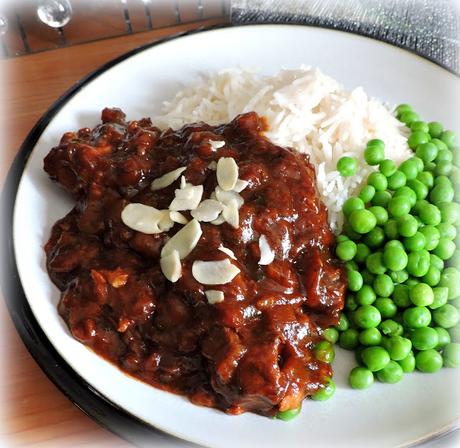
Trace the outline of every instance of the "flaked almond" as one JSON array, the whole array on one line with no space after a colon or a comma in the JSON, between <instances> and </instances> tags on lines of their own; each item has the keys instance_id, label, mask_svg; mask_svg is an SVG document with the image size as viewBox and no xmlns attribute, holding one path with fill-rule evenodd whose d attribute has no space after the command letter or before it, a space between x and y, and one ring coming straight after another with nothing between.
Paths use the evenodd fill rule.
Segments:
<instances>
[{"instance_id":1,"label":"flaked almond","mask_svg":"<svg viewBox=\"0 0 460 448\"><path fill-rule=\"evenodd\" d=\"M208 164L208 168L211 170L215 171L217 168L217 163L216 161L212 161Z\"/></svg>"},{"instance_id":2,"label":"flaked almond","mask_svg":"<svg viewBox=\"0 0 460 448\"><path fill-rule=\"evenodd\" d=\"M211 221L211 224L216 225L220 225L224 223L225 221L225 220L222 215L221 213L215 220Z\"/></svg>"},{"instance_id":3,"label":"flaked almond","mask_svg":"<svg viewBox=\"0 0 460 448\"><path fill-rule=\"evenodd\" d=\"M258 263L260 265L268 265L273 262L275 255L274 251L271 248L265 235L262 234L259 239L260 259Z\"/></svg>"},{"instance_id":4,"label":"flaked almond","mask_svg":"<svg viewBox=\"0 0 460 448\"><path fill-rule=\"evenodd\" d=\"M234 191L226 191L221 188L218 185L213 193L216 199L223 204L226 205L233 199L237 202L238 208L239 210L244 203L242 196L238 193ZM211 193L211 199L213 195Z\"/></svg>"},{"instance_id":5,"label":"flaked almond","mask_svg":"<svg viewBox=\"0 0 460 448\"><path fill-rule=\"evenodd\" d=\"M231 199L225 206L224 204L224 208L222 212L222 216L228 224L229 223L232 227L237 228L239 227L239 215L238 204L236 200L237 199Z\"/></svg>"},{"instance_id":6,"label":"flaked almond","mask_svg":"<svg viewBox=\"0 0 460 448\"><path fill-rule=\"evenodd\" d=\"M213 140L209 140L209 143L213 151L217 151L216 150L225 146L225 141Z\"/></svg>"},{"instance_id":7,"label":"flaked almond","mask_svg":"<svg viewBox=\"0 0 460 448\"><path fill-rule=\"evenodd\" d=\"M184 188L178 189L175 190L175 196L174 200L170 203L169 209L173 211L178 211L193 210L197 208L201 200L203 193L203 185L194 186L188 183Z\"/></svg>"},{"instance_id":8,"label":"flaked almond","mask_svg":"<svg viewBox=\"0 0 460 448\"><path fill-rule=\"evenodd\" d=\"M173 250L170 254L160 257L160 266L163 273L166 278L170 281L174 283L178 281L182 275L182 268L179 253L177 250Z\"/></svg>"},{"instance_id":9,"label":"flaked almond","mask_svg":"<svg viewBox=\"0 0 460 448\"><path fill-rule=\"evenodd\" d=\"M191 212L192 217L200 221L206 222L210 222L218 218L223 209L222 204L216 200L212 199L207 199L202 201L196 209Z\"/></svg>"},{"instance_id":10,"label":"flaked almond","mask_svg":"<svg viewBox=\"0 0 460 448\"><path fill-rule=\"evenodd\" d=\"M173 251L177 250L179 254L180 259L184 259L196 246L202 234L201 226L197 220L195 218L189 222L170 239L166 243L163 247L161 253L161 258L171 254Z\"/></svg>"},{"instance_id":11,"label":"flaked almond","mask_svg":"<svg viewBox=\"0 0 460 448\"><path fill-rule=\"evenodd\" d=\"M233 189L235 192L239 193L245 189L248 186L249 182L244 180L238 179Z\"/></svg>"},{"instance_id":12,"label":"flaked almond","mask_svg":"<svg viewBox=\"0 0 460 448\"><path fill-rule=\"evenodd\" d=\"M173 224L169 217L169 211L165 210L159 210L153 207L138 203L131 203L124 208L121 214L121 218L124 224L134 230L147 234L157 234L169 230Z\"/></svg>"},{"instance_id":13,"label":"flaked almond","mask_svg":"<svg viewBox=\"0 0 460 448\"><path fill-rule=\"evenodd\" d=\"M156 191L154 190L159 190L165 188L175 182L186 169L186 167L183 167L176 169L165 174L154 180L153 181L151 185L151 190Z\"/></svg>"},{"instance_id":14,"label":"flaked almond","mask_svg":"<svg viewBox=\"0 0 460 448\"><path fill-rule=\"evenodd\" d=\"M209 304L213 305L214 304L219 303L224 301L224 294L222 291L216 290L208 290L204 292L206 296Z\"/></svg>"},{"instance_id":15,"label":"flaked almond","mask_svg":"<svg viewBox=\"0 0 460 448\"><path fill-rule=\"evenodd\" d=\"M217 249L226 254L231 258L235 260L236 260L236 257L233 251L230 249L221 245Z\"/></svg>"},{"instance_id":16,"label":"flaked almond","mask_svg":"<svg viewBox=\"0 0 460 448\"><path fill-rule=\"evenodd\" d=\"M229 259L225 259L218 261L204 261L198 260L193 262L192 269L192 273L194 277L199 283L209 285L219 285L231 282L240 271L241 270L231 263Z\"/></svg>"},{"instance_id":17,"label":"flaked almond","mask_svg":"<svg viewBox=\"0 0 460 448\"><path fill-rule=\"evenodd\" d=\"M188 222L187 218L179 212L177 211L170 211L169 214L170 217L173 222L181 224L187 224Z\"/></svg>"},{"instance_id":18,"label":"flaked almond","mask_svg":"<svg viewBox=\"0 0 460 448\"><path fill-rule=\"evenodd\" d=\"M233 157L221 157L217 163L217 169L216 173L218 185L225 191L231 191L235 186L237 182L239 173L238 166L235 161Z\"/></svg>"}]
</instances>

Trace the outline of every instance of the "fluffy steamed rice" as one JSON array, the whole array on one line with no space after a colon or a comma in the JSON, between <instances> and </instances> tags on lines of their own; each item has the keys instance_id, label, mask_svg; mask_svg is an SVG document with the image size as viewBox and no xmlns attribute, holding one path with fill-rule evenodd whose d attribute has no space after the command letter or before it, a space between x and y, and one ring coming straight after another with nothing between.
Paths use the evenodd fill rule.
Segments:
<instances>
[{"instance_id":1,"label":"fluffy steamed rice","mask_svg":"<svg viewBox=\"0 0 460 448\"><path fill-rule=\"evenodd\" d=\"M156 126L178 128L187 123L202 121L214 125L231 121L238 114L254 111L267 118L270 129L264 134L276 144L291 147L303 153L309 154L311 162L316 166L318 188L322 198L328 209L330 225L335 232L339 232L343 223L342 206L345 200L359 190L372 170L364 161L363 154L367 141L374 138L382 139L385 143L385 156L399 163L411 156L407 143L408 129L396 119L388 107L376 99L369 99L363 88L359 87L350 92L335 80L318 70L302 66L294 70L283 70L274 76L265 76L252 71L240 69L227 69L214 74L203 76L191 85L178 92L174 98L163 105L163 115L155 118ZM357 174L348 178L341 177L336 168L337 161L343 156L352 156L359 162Z\"/></svg>"}]
</instances>

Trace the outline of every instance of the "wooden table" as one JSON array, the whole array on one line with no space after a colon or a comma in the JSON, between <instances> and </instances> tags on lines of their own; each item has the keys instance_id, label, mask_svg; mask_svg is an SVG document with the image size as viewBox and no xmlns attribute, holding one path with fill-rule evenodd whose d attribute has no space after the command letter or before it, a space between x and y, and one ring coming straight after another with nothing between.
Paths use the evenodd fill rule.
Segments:
<instances>
[{"instance_id":1,"label":"wooden table","mask_svg":"<svg viewBox=\"0 0 460 448\"><path fill-rule=\"evenodd\" d=\"M99 426L76 407L56 388L36 364L21 341L7 312L3 299L0 296L0 321L1 325L0 352L1 377L0 409L3 414L0 418L0 446L69 447L102 447L119 448L132 446ZM0 61L0 73L5 78L1 88L0 133L3 145L0 151L0 188L19 147L33 125L56 99L83 76L115 57L141 45L178 32L197 27L195 23L126 36L44 52L12 59ZM200 27L222 22L222 18L201 22Z\"/></svg>"}]
</instances>

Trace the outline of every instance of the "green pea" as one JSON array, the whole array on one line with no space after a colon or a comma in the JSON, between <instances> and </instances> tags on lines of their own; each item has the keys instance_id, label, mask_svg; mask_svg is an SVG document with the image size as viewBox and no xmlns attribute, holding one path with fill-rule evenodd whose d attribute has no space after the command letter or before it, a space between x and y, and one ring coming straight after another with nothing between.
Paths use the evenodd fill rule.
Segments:
<instances>
[{"instance_id":1,"label":"green pea","mask_svg":"<svg viewBox=\"0 0 460 448\"><path fill-rule=\"evenodd\" d=\"M438 150L443 150L448 149L448 146L441 140L437 138L434 138L430 141L437 146Z\"/></svg>"},{"instance_id":2,"label":"green pea","mask_svg":"<svg viewBox=\"0 0 460 448\"><path fill-rule=\"evenodd\" d=\"M396 172L397 168L396 164L393 160L389 159L385 159L380 162L379 167L379 171L387 178L391 176Z\"/></svg>"},{"instance_id":3,"label":"green pea","mask_svg":"<svg viewBox=\"0 0 460 448\"><path fill-rule=\"evenodd\" d=\"M441 141L445 143L448 148L452 148L456 146L457 144L457 136L453 131L447 130L441 134Z\"/></svg>"},{"instance_id":4,"label":"green pea","mask_svg":"<svg viewBox=\"0 0 460 448\"><path fill-rule=\"evenodd\" d=\"M443 351L443 365L446 367L455 368L460 366L460 343L448 343L445 347Z\"/></svg>"},{"instance_id":5,"label":"green pea","mask_svg":"<svg viewBox=\"0 0 460 448\"><path fill-rule=\"evenodd\" d=\"M353 243L355 242L348 240L350 241L344 241L339 243L336 248L336 256L343 261L348 261L353 259L356 253L357 248L356 243Z\"/></svg>"},{"instance_id":6,"label":"green pea","mask_svg":"<svg viewBox=\"0 0 460 448\"><path fill-rule=\"evenodd\" d=\"M438 184L432 189L429 196L432 203L436 205L443 202L451 202L454 198L454 190L452 187L441 184Z\"/></svg>"},{"instance_id":7,"label":"green pea","mask_svg":"<svg viewBox=\"0 0 460 448\"><path fill-rule=\"evenodd\" d=\"M396 170L393 174L388 177L388 188L392 190L396 190L402 187L406 184L407 179L405 173L400 170Z\"/></svg>"},{"instance_id":8,"label":"green pea","mask_svg":"<svg viewBox=\"0 0 460 448\"><path fill-rule=\"evenodd\" d=\"M385 267L393 271L400 271L406 268L409 258L403 248L391 246L386 246L383 253L383 263ZM378 274L379 272L375 272ZM382 274L385 272L381 272Z\"/></svg>"},{"instance_id":9,"label":"green pea","mask_svg":"<svg viewBox=\"0 0 460 448\"><path fill-rule=\"evenodd\" d=\"M386 223L388 219L388 214L386 210L386 209L380 206L373 206L368 209L372 213L373 213L376 218L377 222L378 225L382 225Z\"/></svg>"},{"instance_id":10,"label":"green pea","mask_svg":"<svg viewBox=\"0 0 460 448\"><path fill-rule=\"evenodd\" d=\"M434 184L434 178L431 172L427 171L422 171L424 172L420 172L417 176L417 180L418 180L428 188L432 188Z\"/></svg>"},{"instance_id":11,"label":"green pea","mask_svg":"<svg viewBox=\"0 0 460 448\"><path fill-rule=\"evenodd\" d=\"M412 107L408 104L401 104L396 107L395 112L396 116L400 117L403 113L408 112L413 112L413 111Z\"/></svg>"},{"instance_id":12,"label":"green pea","mask_svg":"<svg viewBox=\"0 0 460 448\"><path fill-rule=\"evenodd\" d=\"M366 269L365 269L361 271L361 272L363 279L364 284L368 285L372 285L375 277L376 276Z\"/></svg>"},{"instance_id":13,"label":"green pea","mask_svg":"<svg viewBox=\"0 0 460 448\"><path fill-rule=\"evenodd\" d=\"M409 287L410 288L420 283L420 279L419 281L418 279L413 277L409 277L407 281L406 280L405 285Z\"/></svg>"},{"instance_id":14,"label":"green pea","mask_svg":"<svg viewBox=\"0 0 460 448\"><path fill-rule=\"evenodd\" d=\"M433 319L437 325L441 327L446 329L454 327L458 323L460 319L460 315L458 310L452 305L448 303L438 308L433 311Z\"/></svg>"},{"instance_id":15,"label":"green pea","mask_svg":"<svg viewBox=\"0 0 460 448\"><path fill-rule=\"evenodd\" d=\"M454 299L460 295L460 272L457 268L453 267L448 267L442 272L441 279L439 286L442 287L446 287L448 290L448 300Z\"/></svg>"},{"instance_id":16,"label":"green pea","mask_svg":"<svg viewBox=\"0 0 460 448\"><path fill-rule=\"evenodd\" d=\"M413 304L417 306L428 306L432 304L434 299L434 294L432 288L428 285L424 283L419 283L411 288L409 292L409 296Z\"/></svg>"},{"instance_id":17,"label":"green pea","mask_svg":"<svg viewBox=\"0 0 460 448\"><path fill-rule=\"evenodd\" d=\"M456 342L460 342L460 325L457 325L449 329L449 334L451 338L452 341Z\"/></svg>"},{"instance_id":18,"label":"green pea","mask_svg":"<svg viewBox=\"0 0 460 448\"><path fill-rule=\"evenodd\" d=\"M448 176L451 174L453 167L452 163L448 161L444 160L436 164L436 166L434 170L434 174L438 176L443 175Z\"/></svg>"},{"instance_id":19,"label":"green pea","mask_svg":"<svg viewBox=\"0 0 460 448\"><path fill-rule=\"evenodd\" d=\"M375 188L371 185L367 185L362 188L360 193L359 194L359 198L365 203L367 203L371 201L375 194Z\"/></svg>"},{"instance_id":20,"label":"green pea","mask_svg":"<svg viewBox=\"0 0 460 448\"><path fill-rule=\"evenodd\" d=\"M365 205L363 201L359 198L355 197L350 197L350 198L346 200L344 204L342 209L345 216L347 216L347 217L351 215L353 211L358 210L364 209Z\"/></svg>"},{"instance_id":21,"label":"green pea","mask_svg":"<svg viewBox=\"0 0 460 448\"><path fill-rule=\"evenodd\" d=\"M453 160L453 153L448 149L444 149L439 151L437 156L435 160L435 163L440 163L438 162L445 161L452 162Z\"/></svg>"},{"instance_id":22,"label":"green pea","mask_svg":"<svg viewBox=\"0 0 460 448\"><path fill-rule=\"evenodd\" d=\"M356 270L350 270L348 273L348 289L352 291L359 291L363 286L363 279L361 273Z\"/></svg>"},{"instance_id":23,"label":"green pea","mask_svg":"<svg viewBox=\"0 0 460 448\"><path fill-rule=\"evenodd\" d=\"M416 234L418 229L418 222L413 216L409 215L404 215L397 218L398 232L401 236L406 237L410 237Z\"/></svg>"},{"instance_id":24,"label":"green pea","mask_svg":"<svg viewBox=\"0 0 460 448\"><path fill-rule=\"evenodd\" d=\"M443 362L442 356L434 349L429 350L421 351L416 355L415 360L416 364L416 368L422 372L427 373L432 373L436 372L441 369Z\"/></svg>"},{"instance_id":25,"label":"green pea","mask_svg":"<svg viewBox=\"0 0 460 448\"><path fill-rule=\"evenodd\" d=\"M352 212L349 218L349 221L353 230L359 234L363 234L367 233L371 230L376 226L377 221L374 215L368 210L365 209L361 210L356 210Z\"/></svg>"},{"instance_id":26,"label":"green pea","mask_svg":"<svg viewBox=\"0 0 460 448\"><path fill-rule=\"evenodd\" d=\"M441 271L435 267L430 265L430 266L427 272L422 278L423 282L431 287L438 285L440 281L441 277Z\"/></svg>"},{"instance_id":27,"label":"green pea","mask_svg":"<svg viewBox=\"0 0 460 448\"><path fill-rule=\"evenodd\" d=\"M456 238L457 234L457 230L455 226L451 224L440 222L442 223L438 224L437 229L439 230L441 237L449 240L453 240Z\"/></svg>"},{"instance_id":28,"label":"green pea","mask_svg":"<svg viewBox=\"0 0 460 448\"><path fill-rule=\"evenodd\" d=\"M390 276L385 274L380 274L375 278L373 286L376 294L383 297L390 297L394 290L394 285L392 280Z\"/></svg>"},{"instance_id":29,"label":"green pea","mask_svg":"<svg viewBox=\"0 0 460 448\"><path fill-rule=\"evenodd\" d=\"M452 183L450 179L445 175L438 175L434 180L434 185L441 185L439 184L446 185L452 187Z\"/></svg>"},{"instance_id":30,"label":"green pea","mask_svg":"<svg viewBox=\"0 0 460 448\"><path fill-rule=\"evenodd\" d=\"M380 370L384 368L390 361L390 357L388 353L384 348L380 347L368 347L363 350L361 356L364 363L370 371L375 372Z\"/></svg>"},{"instance_id":31,"label":"green pea","mask_svg":"<svg viewBox=\"0 0 460 448\"><path fill-rule=\"evenodd\" d=\"M357 245L357 249L354 260L358 263L364 263L367 257L371 252L369 248L364 244L362 243L358 243Z\"/></svg>"},{"instance_id":32,"label":"green pea","mask_svg":"<svg viewBox=\"0 0 460 448\"><path fill-rule=\"evenodd\" d=\"M443 132L443 126L441 123L437 122L430 122L429 124L428 122L429 132L432 138L439 138Z\"/></svg>"},{"instance_id":33,"label":"green pea","mask_svg":"<svg viewBox=\"0 0 460 448\"><path fill-rule=\"evenodd\" d=\"M407 270L409 274L415 277L423 277L428 271L430 264L430 258L429 254L425 249L420 251L414 252L409 253L408 257L407 266Z\"/></svg>"},{"instance_id":34,"label":"green pea","mask_svg":"<svg viewBox=\"0 0 460 448\"><path fill-rule=\"evenodd\" d=\"M345 308L348 311L354 311L357 309L358 305L358 304L356 301L356 300L355 296L351 295L347 295L346 299Z\"/></svg>"},{"instance_id":35,"label":"green pea","mask_svg":"<svg viewBox=\"0 0 460 448\"><path fill-rule=\"evenodd\" d=\"M359 334L357 330L352 328L349 328L341 333L339 337L339 346L343 348L348 350L352 350L356 348L358 346L359 342L358 338Z\"/></svg>"},{"instance_id":36,"label":"green pea","mask_svg":"<svg viewBox=\"0 0 460 448\"><path fill-rule=\"evenodd\" d=\"M451 338L449 332L445 329L441 327L436 327L434 328L437 333L438 337L438 342L435 348L437 349L441 349L451 342Z\"/></svg>"},{"instance_id":37,"label":"green pea","mask_svg":"<svg viewBox=\"0 0 460 448\"><path fill-rule=\"evenodd\" d=\"M376 192L371 202L372 205L386 207L391 199L391 194L387 191L376 191Z\"/></svg>"},{"instance_id":38,"label":"green pea","mask_svg":"<svg viewBox=\"0 0 460 448\"><path fill-rule=\"evenodd\" d=\"M439 242L435 249L434 248L433 253L443 260L447 260L452 257L455 251L456 247L455 243L445 238L440 238Z\"/></svg>"},{"instance_id":39,"label":"green pea","mask_svg":"<svg viewBox=\"0 0 460 448\"><path fill-rule=\"evenodd\" d=\"M397 311L397 307L395 303L392 299L388 298L380 297L375 300L374 305L379 311L381 315L384 319L390 318L396 315Z\"/></svg>"},{"instance_id":40,"label":"green pea","mask_svg":"<svg viewBox=\"0 0 460 448\"><path fill-rule=\"evenodd\" d=\"M410 203L411 207L412 207L416 204L417 200L417 196L414 190L413 190L408 186L403 186L395 191L394 197L402 196L406 196L408 199Z\"/></svg>"},{"instance_id":41,"label":"green pea","mask_svg":"<svg viewBox=\"0 0 460 448\"><path fill-rule=\"evenodd\" d=\"M403 369L398 363L394 361L390 361L384 368L376 372L376 375L379 381L385 383L394 384L398 382L402 379L403 375Z\"/></svg>"},{"instance_id":42,"label":"green pea","mask_svg":"<svg viewBox=\"0 0 460 448\"><path fill-rule=\"evenodd\" d=\"M418 210L418 214L420 218L425 225L432 225L437 226L441 221L441 212L439 208L432 204L428 204Z\"/></svg>"},{"instance_id":43,"label":"green pea","mask_svg":"<svg viewBox=\"0 0 460 448\"><path fill-rule=\"evenodd\" d=\"M339 319L339 321L336 327L337 329L338 330L342 332L348 329L349 327L349 321L346 315L342 313Z\"/></svg>"},{"instance_id":44,"label":"green pea","mask_svg":"<svg viewBox=\"0 0 460 448\"><path fill-rule=\"evenodd\" d=\"M276 418L285 421L289 421L293 419L299 415L301 411L301 406L298 407L298 408L286 410L284 411L280 411L276 414Z\"/></svg>"},{"instance_id":45,"label":"green pea","mask_svg":"<svg viewBox=\"0 0 460 448\"><path fill-rule=\"evenodd\" d=\"M332 363L335 357L335 354L333 346L330 342L324 340L316 344L314 350L315 355L317 359L323 362L330 363Z\"/></svg>"},{"instance_id":46,"label":"green pea","mask_svg":"<svg viewBox=\"0 0 460 448\"><path fill-rule=\"evenodd\" d=\"M444 269L444 261L437 256L433 254L430 254L430 266L432 266L436 268L441 271Z\"/></svg>"},{"instance_id":47,"label":"green pea","mask_svg":"<svg viewBox=\"0 0 460 448\"><path fill-rule=\"evenodd\" d=\"M423 184L422 182L416 179L412 179L407 182L407 186L412 189L415 193L418 201L426 198L428 195L428 187Z\"/></svg>"},{"instance_id":48,"label":"green pea","mask_svg":"<svg viewBox=\"0 0 460 448\"><path fill-rule=\"evenodd\" d=\"M423 234L423 233L417 231L415 234L409 237L404 238L403 243L406 250L411 251L418 251L424 249L426 244L426 240L424 235Z\"/></svg>"},{"instance_id":49,"label":"green pea","mask_svg":"<svg viewBox=\"0 0 460 448\"><path fill-rule=\"evenodd\" d=\"M348 238L352 240L357 241L361 238L361 235L357 233L352 229L351 224L347 221L346 221L343 226L342 231Z\"/></svg>"},{"instance_id":50,"label":"green pea","mask_svg":"<svg viewBox=\"0 0 460 448\"><path fill-rule=\"evenodd\" d=\"M373 249L377 248L381 246L385 240L385 235L383 229L380 227L376 227L362 237L362 241L368 246Z\"/></svg>"},{"instance_id":51,"label":"green pea","mask_svg":"<svg viewBox=\"0 0 460 448\"><path fill-rule=\"evenodd\" d=\"M399 323L392 319L386 319L385 321L381 322L378 328L385 336L399 336L403 334L403 328Z\"/></svg>"},{"instance_id":52,"label":"green pea","mask_svg":"<svg viewBox=\"0 0 460 448\"><path fill-rule=\"evenodd\" d=\"M454 252L454 253L450 259L449 257L448 264L451 266L460 266L460 250L456 249Z\"/></svg>"},{"instance_id":53,"label":"green pea","mask_svg":"<svg viewBox=\"0 0 460 448\"><path fill-rule=\"evenodd\" d=\"M413 131L409 137L408 140L408 144L411 149L415 149L418 146L424 143L426 143L431 139L429 135L427 133L419 131Z\"/></svg>"},{"instance_id":54,"label":"green pea","mask_svg":"<svg viewBox=\"0 0 460 448\"><path fill-rule=\"evenodd\" d=\"M369 175L367 179L367 183L368 185L372 185L375 189L377 191L383 191L387 189L388 183L387 179L382 173L378 172L374 172Z\"/></svg>"},{"instance_id":55,"label":"green pea","mask_svg":"<svg viewBox=\"0 0 460 448\"><path fill-rule=\"evenodd\" d=\"M431 313L426 307L422 306L417 306L406 309L403 314L403 320L405 325L410 328L421 328L429 325L431 321Z\"/></svg>"},{"instance_id":56,"label":"green pea","mask_svg":"<svg viewBox=\"0 0 460 448\"><path fill-rule=\"evenodd\" d=\"M410 124L410 129L413 131L419 131L425 133L429 133L429 127L428 123L421 121L415 121Z\"/></svg>"},{"instance_id":57,"label":"green pea","mask_svg":"<svg viewBox=\"0 0 460 448\"><path fill-rule=\"evenodd\" d=\"M398 360L398 364L402 367L404 373L410 373L414 371L415 369L415 357L412 351L411 351L409 355L405 358L399 361Z\"/></svg>"},{"instance_id":58,"label":"green pea","mask_svg":"<svg viewBox=\"0 0 460 448\"><path fill-rule=\"evenodd\" d=\"M362 345L367 346L375 346L380 344L382 340L382 336L380 332L377 328L368 328L370 329L363 330L359 335L359 341Z\"/></svg>"},{"instance_id":59,"label":"green pea","mask_svg":"<svg viewBox=\"0 0 460 448\"><path fill-rule=\"evenodd\" d=\"M412 334L411 339L413 345L415 349L420 350L427 350L435 348L437 346L439 339L437 331L431 327L425 327L419 328L414 330Z\"/></svg>"},{"instance_id":60,"label":"green pea","mask_svg":"<svg viewBox=\"0 0 460 448\"><path fill-rule=\"evenodd\" d=\"M390 274L389 274L394 283L399 284L399 283L403 283L407 280L409 276L408 272L404 269L405 270L395 271L390 271Z\"/></svg>"},{"instance_id":61,"label":"green pea","mask_svg":"<svg viewBox=\"0 0 460 448\"><path fill-rule=\"evenodd\" d=\"M339 335L339 333L337 329L333 327L330 327L323 331L323 336L325 340L332 344L334 344L338 341Z\"/></svg>"},{"instance_id":62,"label":"green pea","mask_svg":"<svg viewBox=\"0 0 460 448\"><path fill-rule=\"evenodd\" d=\"M418 114L413 111L405 111L399 115L399 120L407 125L410 125L412 122L419 121L420 118Z\"/></svg>"},{"instance_id":63,"label":"green pea","mask_svg":"<svg viewBox=\"0 0 460 448\"><path fill-rule=\"evenodd\" d=\"M350 386L354 389L362 390L370 387L374 382L374 378L373 374L369 369L359 366L352 369L349 375L348 379Z\"/></svg>"},{"instance_id":64,"label":"green pea","mask_svg":"<svg viewBox=\"0 0 460 448\"><path fill-rule=\"evenodd\" d=\"M404 215L408 214L410 212L411 208L410 200L406 196L402 195L402 196L393 197L388 204L388 208L389 214L393 217L397 218Z\"/></svg>"},{"instance_id":65,"label":"green pea","mask_svg":"<svg viewBox=\"0 0 460 448\"><path fill-rule=\"evenodd\" d=\"M432 225L426 225L419 230L420 234L421 232L425 238L425 249L430 251L434 249L438 246L440 238L440 233L438 229L434 226Z\"/></svg>"},{"instance_id":66,"label":"green pea","mask_svg":"<svg viewBox=\"0 0 460 448\"><path fill-rule=\"evenodd\" d=\"M389 219L384 225L384 232L388 239L394 239L398 238L399 235L397 225L397 221L394 219Z\"/></svg>"},{"instance_id":67,"label":"green pea","mask_svg":"<svg viewBox=\"0 0 460 448\"><path fill-rule=\"evenodd\" d=\"M426 163L434 161L438 153L438 149L436 145L431 142L426 142L419 145L418 146L416 150L416 156L418 157Z\"/></svg>"},{"instance_id":68,"label":"green pea","mask_svg":"<svg viewBox=\"0 0 460 448\"><path fill-rule=\"evenodd\" d=\"M349 177L355 175L357 170L357 161L353 157L345 156L339 159L337 163L337 172L338 170L342 177Z\"/></svg>"},{"instance_id":69,"label":"green pea","mask_svg":"<svg viewBox=\"0 0 460 448\"><path fill-rule=\"evenodd\" d=\"M401 360L408 356L411 351L412 345L411 341L409 339L398 336L392 336L387 338L385 342L385 347L389 354L391 359L397 361Z\"/></svg>"},{"instance_id":70,"label":"green pea","mask_svg":"<svg viewBox=\"0 0 460 448\"><path fill-rule=\"evenodd\" d=\"M418 164L413 161L414 160L408 159L407 159L399 166L399 170L405 174L407 180L415 179L417 177L418 173Z\"/></svg>"},{"instance_id":71,"label":"green pea","mask_svg":"<svg viewBox=\"0 0 460 448\"><path fill-rule=\"evenodd\" d=\"M335 382L331 379L329 378L323 387L316 392L311 398L316 401L325 401L329 399L335 394L336 388Z\"/></svg>"},{"instance_id":72,"label":"green pea","mask_svg":"<svg viewBox=\"0 0 460 448\"><path fill-rule=\"evenodd\" d=\"M378 144L369 144L370 142L369 141L366 148L364 152L364 158L368 165L377 165L383 160L385 155L384 152L384 145Z\"/></svg>"},{"instance_id":73,"label":"green pea","mask_svg":"<svg viewBox=\"0 0 460 448\"><path fill-rule=\"evenodd\" d=\"M441 221L447 223L454 224L460 222L460 205L456 203L452 202L450 203L443 203L439 204L439 209L441 213Z\"/></svg>"},{"instance_id":74,"label":"green pea","mask_svg":"<svg viewBox=\"0 0 460 448\"><path fill-rule=\"evenodd\" d=\"M359 328L365 329L377 327L381 321L381 317L380 313L377 308L371 305L363 305L356 310L354 314L354 321Z\"/></svg>"},{"instance_id":75,"label":"green pea","mask_svg":"<svg viewBox=\"0 0 460 448\"><path fill-rule=\"evenodd\" d=\"M353 260L345 263L345 266L347 270L347 272L350 271L358 271L359 269L359 268L358 264L354 261Z\"/></svg>"},{"instance_id":76,"label":"green pea","mask_svg":"<svg viewBox=\"0 0 460 448\"><path fill-rule=\"evenodd\" d=\"M437 287L433 288L433 301L431 305L428 306L432 309L437 309L441 307L447 303L448 299L448 288L444 287Z\"/></svg>"},{"instance_id":77,"label":"green pea","mask_svg":"<svg viewBox=\"0 0 460 448\"><path fill-rule=\"evenodd\" d=\"M380 274L384 274L386 271L386 264L384 264L384 258L382 252L376 252L368 256L366 260L366 267L371 273L376 275ZM401 266L403 264L400 259L398 262L398 266ZM404 269L405 265L401 268ZM398 269L392 269L395 270L400 270ZM396 266L396 261L395 264Z\"/></svg>"}]
</instances>

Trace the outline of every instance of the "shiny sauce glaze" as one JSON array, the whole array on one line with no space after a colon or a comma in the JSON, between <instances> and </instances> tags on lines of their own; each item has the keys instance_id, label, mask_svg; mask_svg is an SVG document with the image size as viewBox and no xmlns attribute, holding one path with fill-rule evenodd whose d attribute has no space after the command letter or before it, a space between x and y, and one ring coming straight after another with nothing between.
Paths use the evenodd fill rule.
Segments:
<instances>
[{"instance_id":1,"label":"shiny sauce glaze","mask_svg":"<svg viewBox=\"0 0 460 448\"><path fill-rule=\"evenodd\" d=\"M333 373L329 364L315 359L313 348L326 328L337 323L344 301L346 278L343 268L333 256L334 237L327 223L327 210L320 200L315 184L315 172L306 155L273 144L263 136L264 120L254 113L239 115L231 123L215 127L202 123L187 125L177 131L156 129L149 119L127 122L120 109L103 109L101 124L92 130L88 128L66 133L45 159L45 172L75 198L76 204L70 213L55 224L45 248L50 278L62 292L58 310L75 338L129 374L156 387L187 396L194 403L218 408L232 414L250 411L266 415L298 407L303 399L319 390ZM209 163L221 157L233 157L239 168L239 177L249 184L240 194L245 201L239 212L239 227L201 223L203 233L196 247L182 262L182 277L175 283L169 282L162 273L159 264L161 247L183 226L177 223L167 232L149 235L134 231L122 223L121 212L129 202L138 202L161 209L168 209L180 180L163 189L151 192L150 183L163 174L183 166L188 167L183 174L189 183L204 186L203 200L216 188L216 172ZM204 293L207 288L195 280L190 269L194 260L221 260L229 257L217 248L221 245L232 250L237 258L233 263L242 271L229 283L212 287L224 292L224 301L210 305ZM276 256L269 265L259 265L260 251L258 240L264 234ZM225 141L225 146L214 149L211 140Z\"/></svg>"}]
</instances>

